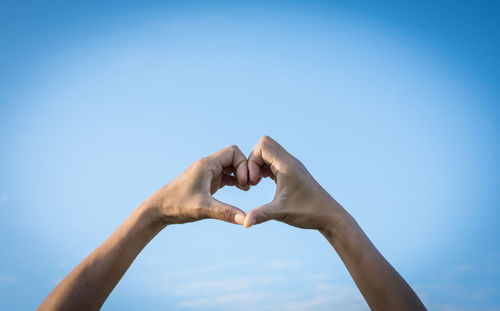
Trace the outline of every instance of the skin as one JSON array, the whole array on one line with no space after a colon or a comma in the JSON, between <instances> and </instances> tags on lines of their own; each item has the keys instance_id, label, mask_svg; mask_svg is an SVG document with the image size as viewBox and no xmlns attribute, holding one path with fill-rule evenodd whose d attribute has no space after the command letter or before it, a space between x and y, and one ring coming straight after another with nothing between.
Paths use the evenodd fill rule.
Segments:
<instances>
[{"instance_id":1,"label":"skin","mask_svg":"<svg viewBox=\"0 0 500 311\"><path fill-rule=\"evenodd\" d=\"M208 157L198 160L179 176L163 187L145 201L120 225L118 229L61 281L58 285L41 304L38 310L99 310L113 289L136 257L152 238L168 225L185 223L210 218L218 219L235 224L243 224L245 213L233 206L221 202L211 197L217 190L227 185L236 186L243 190L249 190L247 159L236 146L230 146Z\"/></svg>"},{"instance_id":2,"label":"skin","mask_svg":"<svg viewBox=\"0 0 500 311\"><path fill-rule=\"evenodd\" d=\"M328 194L311 175L302 163L291 155L286 150L270 137L264 136L254 148L248 160L250 184L255 185L264 177L271 177L276 183L276 192L274 198L270 203L254 209L247 214L243 225L247 227L273 219L303 229L314 229L319 231L330 243L342 260L366 301L372 310L426 310L423 304L408 284L377 250L356 222L339 203Z\"/></svg>"},{"instance_id":3,"label":"skin","mask_svg":"<svg viewBox=\"0 0 500 311\"><path fill-rule=\"evenodd\" d=\"M210 156L197 161L180 175L143 202L120 226L110 237L86 258L67 276L57 286L42 303L38 310L99 310L109 295L138 254L165 226L212 218L248 227L273 219L302 229L315 229L322 233L339 255L372 310L426 310L414 292L397 272L376 249L355 221L313 178L302 163L291 155L275 141L265 135L253 150L248 160L236 146L227 147ZM238 208L216 200L212 196L217 190L225 186L234 186L246 191L253 185L257 185L263 177L271 177L276 183L276 193L273 201L246 214Z\"/></svg>"}]
</instances>

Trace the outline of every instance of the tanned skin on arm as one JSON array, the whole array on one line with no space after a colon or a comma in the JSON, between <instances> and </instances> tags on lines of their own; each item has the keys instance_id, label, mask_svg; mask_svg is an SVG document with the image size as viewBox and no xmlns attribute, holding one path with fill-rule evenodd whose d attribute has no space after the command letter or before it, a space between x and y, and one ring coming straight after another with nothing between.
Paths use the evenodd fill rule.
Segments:
<instances>
[{"instance_id":1,"label":"tanned skin on arm","mask_svg":"<svg viewBox=\"0 0 500 311\"><path fill-rule=\"evenodd\" d=\"M333 247L345 265L360 291L363 296L372 310L426 310L418 297L407 283L400 275L378 251L354 219L346 213L345 220L337 223L330 229L321 230L321 232Z\"/></svg>"},{"instance_id":2,"label":"tanned skin on arm","mask_svg":"<svg viewBox=\"0 0 500 311\"><path fill-rule=\"evenodd\" d=\"M426 310L423 304L408 284L377 250L356 222L316 181L310 174L302 163L291 155L280 145L270 137L264 136L254 148L248 159L249 175L251 185L255 185L264 177L271 177L276 183L276 192L273 200L269 203L254 209L247 214L244 224L247 227L274 219L302 229L316 229L324 235L339 255L371 309L383 311L398 310Z\"/></svg>"},{"instance_id":3,"label":"tanned skin on arm","mask_svg":"<svg viewBox=\"0 0 500 311\"><path fill-rule=\"evenodd\" d=\"M111 236L78 265L50 294L41 305L38 310L99 310L109 295L136 257L155 235L163 229L164 224L158 222L154 214L144 206L141 206L131 214Z\"/></svg>"},{"instance_id":4,"label":"tanned skin on arm","mask_svg":"<svg viewBox=\"0 0 500 311\"><path fill-rule=\"evenodd\" d=\"M216 200L212 196L218 189L227 186L236 186L244 191L249 189L247 173L247 159L236 146L230 146L210 156L197 161L175 179L152 195L131 214L110 237L78 265L70 274L66 276L41 304L38 310L99 310L111 292L140 252L162 229L169 225L189 222L209 218L217 219L236 224L243 224L245 213L235 207Z\"/></svg>"},{"instance_id":5,"label":"tanned skin on arm","mask_svg":"<svg viewBox=\"0 0 500 311\"><path fill-rule=\"evenodd\" d=\"M155 235L168 225L195 221L207 218L214 218L237 224L243 224L247 227L273 219L304 229L316 229L324 235L339 255L372 310L425 310L423 304L404 280L376 249L355 221L314 179L303 165L272 139L265 136L258 143L247 160L236 146L231 146L198 161L171 182L159 190L138 207L108 239L77 266L49 295L40 306L38 310L98 310L136 257ZM252 210L247 215L239 209L214 199L211 195L224 186L236 186L243 190L249 190L249 183L256 186L262 177L271 177L277 184L275 197L272 202Z\"/></svg>"}]
</instances>

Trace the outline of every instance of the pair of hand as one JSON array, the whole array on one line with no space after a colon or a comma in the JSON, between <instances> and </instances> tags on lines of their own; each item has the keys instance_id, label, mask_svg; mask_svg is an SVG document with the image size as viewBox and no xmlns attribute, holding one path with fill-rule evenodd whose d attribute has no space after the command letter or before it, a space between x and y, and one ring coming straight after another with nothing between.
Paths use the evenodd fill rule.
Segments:
<instances>
[{"instance_id":1,"label":"pair of hand","mask_svg":"<svg viewBox=\"0 0 500 311\"><path fill-rule=\"evenodd\" d=\"M158 216L165 225L190 222L208 218L213 218L249 227L272 219L280 221L299 228L325 230L340 218L343 210L340 206L313 178L302 163L290 154L279 144L268 136L264 136L255 147L248 158L234 145L221 150L212 155L194 162L189 168L146 200L147 205L156 210ZM251 186L256 186L263 177L270 177L276 182L276 192L273 200L269 203L251 210L247 215L241 210L236 207L217 200L212 196L217 190L225 186L235 186L247 192Z\"/></svg>"},{"instance_id":2,"label":"pair of hand","mask_svg":"<svg viewBox=\"0 0 500 311\"><path fill-rule=\"evenodd\" d=\"M423 304L405 281L377 250L354 220L314 179L302 164L275 141L268 137L263 137L255 147L247 159L236 146L226 148L196 162L179 176L150 197L126 219L114 233L75 268L51 293L40 306L39 310L99 310L106 299L135 258L150 240L167 225L194 221L207 218L214 218L248 227L273 219L301 228L319 230L336 250L372 310L425 310ZM247 214L233 206L216 200L211 196L219 189L228 185L247 190L258 184L262 177L271 177L276 183L275 198L269 203L254 209Z\"/></svg>"}]
</instances>

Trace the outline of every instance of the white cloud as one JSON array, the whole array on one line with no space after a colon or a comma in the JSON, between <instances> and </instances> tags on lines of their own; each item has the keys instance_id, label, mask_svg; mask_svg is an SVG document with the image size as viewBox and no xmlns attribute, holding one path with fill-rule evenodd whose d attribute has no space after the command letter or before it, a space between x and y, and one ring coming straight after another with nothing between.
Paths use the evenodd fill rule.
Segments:
<instances>
[{"instance_id":1,"label":"white cloud","mask_svg":"<svg viewBox=\"0 0 500 311\"><path fill-rule=\"evenodd\" d=\"M178 304L179 307L205 310L207 307L222 310L232 310L236 309L241 310L255 310L256 307L261 310L268 304L278 299L282 299L281 297L277 297L268 293L262 292L255 292L247 291L247 292L228 294L219 295L207 297L184 300L181 300Z\"/></svg>"},{"instance_id":2,"label":"white cloud","mask_svg":"<svg viewBox=\"0 0 500 311\"><path fill-rule=\"evenodd\" d=\"M475 265L469 264L461 264L453 267L453 271L456 272L465 272L472 271L476 268Z\"/></svg>"},{"instance_id":3,"label":"white cloud","mask_svg":"<svg viewBox=\"0 0 500 311\"><path fill-rule=\"evenodd\" d=\"M347 311L355 311L368 310L368 307L355 287L326 284L321 284L312 295L308 295L304 296L303 293L285 294L274 291L260 291L256 290L251 287L231 293L222 293L192 297L186 297L178 303L179 307L200 310L208 308L223 310L273 310L298 311L317 311L337 309L341 309Z\"/></svg>"},{"instance_id":4,"label":"white cloud","mask_svg":"<svg viewBox=\"0 0 500 311\"><path fill-rule=\"evenodd\" d=\"M2 205L8 200L8 196L9 197L7 193L3 192L0 196L0 205Z\"/></svg>"},{"instance_id":5,"label":"white cloud","mask_svg":"<svg viewBox=\"0 0 500 311\"><path fill-rule=\"evenodd\" d=\"M200 293L206 293L221 292L225 293L236 292L250 289L253 287L279 283L286 281L283 277L275 276L262 276L260 277L245 277L227 278L205 281L198 281L182 284L174 289L173 292L178 295L190 295Z\"/></svg>"},{"instance_id":6,"label":"white cloud","mask_svg":"<svg viewBox=\"0 0 500 311\"><path fill-rule=\"evenodd\" d=\"M328 274L309 274L304 277L309 281L314 282L324 281L328 280L332 278L332 275Z\"/></svg>"},{"instance_id":7,"label":"white cloud","mask_svg":"<svg viewBox=\"0 0 500 311\"><path fill-rule=\"evenodd\" d=\"M440 305L438 306L431 306L433 310L444 311L500 311L500 307L476 307L478 306L471 307L467 307L452 305Z\"/></svg>"},{"instance_id":8,"label":"white cloud","mask_svg":"<svg viewBox=\"0 0 500 311\"><path fill-rule=\"evenodd\" d=\"M359 299L358 294L350 294L342 293L340 294L328 294L318 295L308 299L289 302L279 307L280 310L293 311L313 311L332 310L355 311L365 311L370 309L363 299Z\"/></svg>"},{"instance_id":9,"label":"white cloud","mask_svg":"<svg viewBox=\"0 0 500 311\"><path fill-rule=\"evenodd\" d=\"M498 288L484 287L471 288L458 285L428 284L430 285L418 286L413 286L418 295L423 301L426 306L429 310L450 311L500 311L500 305L487 307L481 306L482 302L494 299L496 294L498 293ZM451 303L443 301L442 297L458 297ZM464 307L463 305L472 305L475 307Z\"/></svg>"},{"instance_id":10,"label":"white cloud","mask_svg":"<svg viewBox=\"0 0 500 311\"><path fill-rule=\"evenodd\" d=\"M0 275L0 283L16 283L20 280L16 277L11 275Z\"/></svg>"},{"instance_id":11,"label":"white cloud","mask_svg":"<svg viewBox=\"0 0 500 311\"><path fill-rule=\"evenodd\" d=\"M282 306L278 309L290 311L308 311L335 310L337 309L347 311L352 311L369 310L368 306L362 297L357 288L353 286L337 285L326 283L321 283L316 285L316 290L311 297L303 299L293 299Z\"/></svg>"},{"instance_id":12,"label":"white cloud","mask_svg":"<svg viewBox=\"0 0 500 311\"><path fill-rule=\"evenodd\" d=\"M189 269L169 271L164 272L169 276L181 277L191 277L195 276L198 277L204 274L221 271L222 270L231 270L240 271L249 266L256 268L271 270L283 270L301 267L302 263L296 260L289 260L275 259L267 260L245 259L240 259L242 260L227 262L221 262L209 265Z\"/></svg>"},{"instance_id":13,"label":"white cloud","mask_svg":"<svg viewBox=\"0 0 500 311\"><path fill-rule=\"evenodd\" d=\"M187 269L179 270L167 271L164 273L168 276L171 276L183 278L190 277L198 277L201 275L206 274L211 272L215 272L223 270L228 270L230 269L237 270L236 267L251 265L255 264L255 261L250 259L243 259L243 260L227 262L221 262L209 265Z\"/></svg>"},{"instance_id":14,"label":"white cloud","mask_svg":"<svg viewBox=\"0 0 500 311\"><path fill-rule=\"evenodd\" d=\"M357 289L354 285L345 286L334 283L335 277L328 273L319 273L315 274L303 273L303 263L295 260L273 259L268 260L250 259L243 259L238 261L222 262L180 271L168 271L160 275L155 273L153 278L148 278L149 292L159 296L169 295L176 302L177 308L189 310L204 310L208 309L248 311L253 310L317 311L339 309L350 311L368 310L368 306ZM242 271L235 275L234 271Z\"/></svg>"},{"instance_id":15,"label":"white cloud","mask_svg":"<svg viewBox=\"0 0 500 311\"><path fill-rule=\"evenodd\" d=\"M275 260L272 260L262 263L267 266L269 268L275 270L280 270L299 267L303 264L299 261L293 261Z\"/></svg>"}]
</instances>

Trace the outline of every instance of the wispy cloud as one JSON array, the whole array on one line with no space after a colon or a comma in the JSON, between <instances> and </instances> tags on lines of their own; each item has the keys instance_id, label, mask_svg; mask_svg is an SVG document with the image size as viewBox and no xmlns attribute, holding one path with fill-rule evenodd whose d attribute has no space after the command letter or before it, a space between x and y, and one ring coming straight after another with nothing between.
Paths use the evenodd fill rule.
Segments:
<instances>
[{"instance_id":1,"label":"wispy cloud","mask_svg":"<svg viewBox=\"0 0 500 311\"><path fill-rule=\"evenodd\" d=\"M483 304L488 301L489 301L496 296L498 292L498 288L485 286L479 287L465 287L461 285L457 285L431 284L432 285L418 286L414 286L416 292L423 300L427 307L431 310L447 311L451 310L460 311L500 311L500 303L495 306L490 305L488 306ZM449 296L456 297L456 303L443 302L443 297L451 297Z\"/></svg>"},{"instance_id":2,"label":"wispy cloud","mask_svg":"<svg viewBox=\"0 0 500 311\"><path fill-rule=\"evenodd\" d=\"M309 274L305 275L305 277L308 281L315 282L324 281L328 280L332 278L332 275L330 274L324 273L321 273L317 274Z\"/></svg>"},{"instance_id":3,"label":"wispy cloud","mask_svg":"<svg viewBox=\"0 0 500 311\"><path fill-rule=\"evenodd\" d=\"M346 311L353 311L368 310L368 307L356 287L351 286L328 284L318 284L315 291L310 298L302 299L293 299L282 306L278 309L291 311L318 310L316 311L339 309Z\"/></svg>"},{"instance_id":4,"label":"wispy cloud","mask_svg":"<svg viewBox=\"0 0 500 311\"><path fill-rule=\"evenodd\" d=\"M6 192L3 192L0 196L0 205L2 205L7 201L9 196L8 195Z\"/></svg>"},{"instance_id":5,"label":"wispy cloud","mask_svg":"<svg viewBox=\"0 0 500 311\"><path fill-rule=\"evenodd\" d=\"M0 283L15 283L19 282L19 279L17 277L10 275L0 275Z\"/></svg>"},{"instance_id":6,"label":"wispy cloud","mask_svg":"<svg viewBox=\"0 0 500 311\"><path fill-rule=\"evenodd\" d=\"M188 271L167 271L169 282L163 282L164 278L158 277L151 287L157 295L169 295L177 300L176 306L181 309L200 310L212 309L223 310L275 310L304 311L313 310L318 311L339 308L350 311L368 310L367 306L362 297L355 286L344 286L331 282L332 276L326 273L316 274L300 273L303 265L300 261L279 259L263 260L244 259L240 261L222 262L192 269ZM241 275L227 275L226 271L246 271L249 265L256 269ZM291 288L291 284L299 285Z\"/></svg>"},{"instance_id":7,"label":"wispy cloud","mask_svg":"<svg viewBox=\"0 0 500 311\"><path fill-rule=\"evenodd\" d=\"M476 267L475 265L471 264L461 264L453 267L453 271L458 273L465 272L473 271Z\"/></svg>"},{"instance_id":8,"label":"wispy cloud","mask_svg":"<svg viewBox=\"0 0 500 311\"><path fill-rule=\"evenodd\" d=\"M207 308L212 308L220 310L254 310L257 308L261 310L270 310L272 306L276 306L276 300L283 301L284 297L272 295L272 294L264 292L258 292L246 291L239 293L225 294L199 298L181 300L178 304L179 307L204 310Z\"/></svg>"},{"instance_id":9,"label":"wispy cloud","mask_svg":"<svg viewBox=\"0 0 500 311\"><path fill-rule=\"evenodd\" d=\"M236 292L250 289L254 287L272 284L281 283L285 281L285 277L275 276L261 276L257 277L241 277L229 278L205 281L196 281L180 285L173 291L179 295L189 295L204 292L202 293L225 292Z\"/></svg>"},{"instance_id":10,"label":"wispy cloud","mask_svg":"<svg viewBox=\"0 0 500 311\"><path fill-rule=\"evenodd\" d=\"M443 311L500 311L500 306L498 307L476 307L478 306L470 307L466 307L454 305L440 305L442 306L437 306L433 308L434 310Z\"/></svg>"},{"instance_id":11,"label":"wispy cloud","mask_svg":"<svg viewBox=\"0 0 500 311\"><path fill-rule=\"evenodd\" d=\"M311 296L294 293L285 294L274 291L259 291L253 288L249 288L231 293L223 293L193 297L184 297L178 304L179 307L187 308L196 310L200 309L212 308L222 310L253 310L257 309L262 310L307 311L320 311L325 310L340 309L348 311L355 311L368 310L368 307L355 287L323 284L325 286L318 286Z\"/></svg>"},{"instance_id":12,"label":"wispy cloud","mask_svg":"<svg viewBox=\"0 0 500 311\"><path fill-rule=\"evenodd\" d=\"M167 271L166 272L169 276L182 277L198 276L204 274L221 271L222 270L240 270L244 267L252 266L253 267L265 270L283 270L302 267L302 262L295 260L272 259L270 260L244 259L240 260L227 262L221 262L194 268L181 270Z\"/></svg>"},{"instance_id":13,"label":"wispy cloud","mask_svg":"<svg viewBox=\"0 0 500 311\"><path fill-rule=\"evenodd\" d=\"M292 260L293 261L277 260L272 260L262 263L265 265L270 269L277 270L282 270L292 268L296 268L302 266L302 264L300 261L296 261Z\"/></svg>"}]
</instances>

